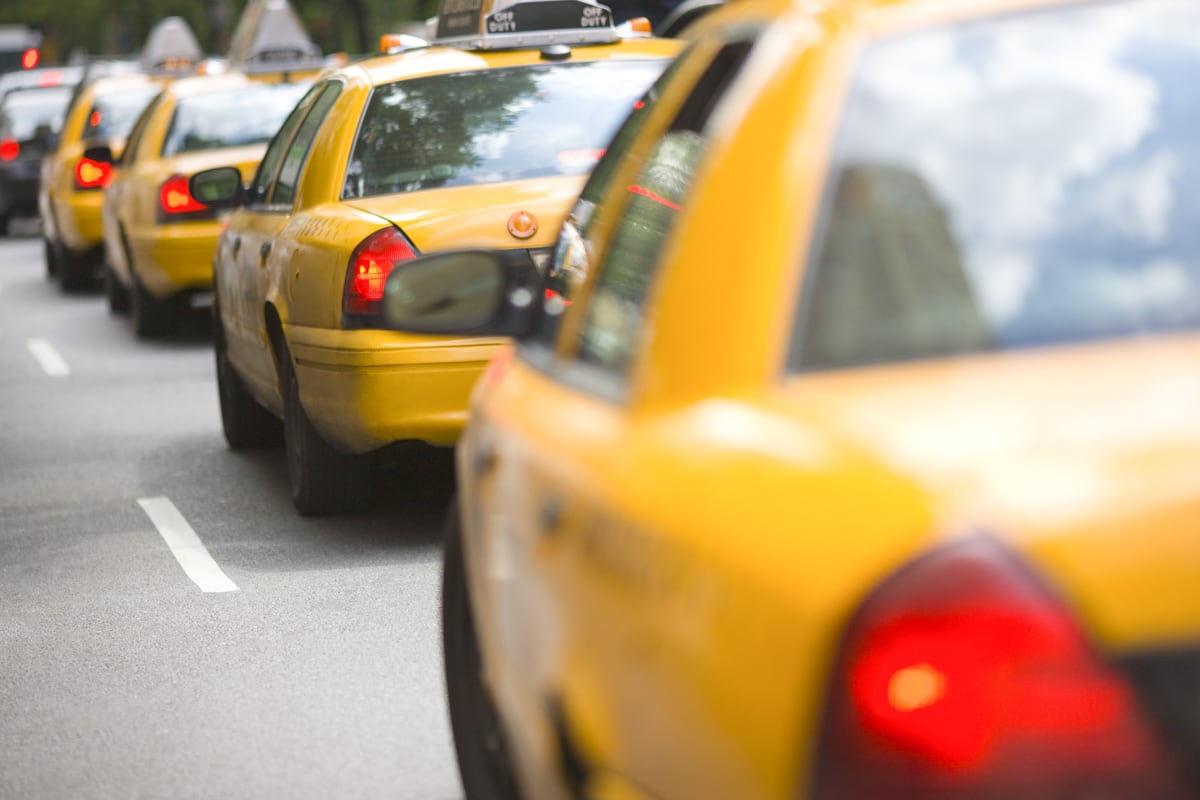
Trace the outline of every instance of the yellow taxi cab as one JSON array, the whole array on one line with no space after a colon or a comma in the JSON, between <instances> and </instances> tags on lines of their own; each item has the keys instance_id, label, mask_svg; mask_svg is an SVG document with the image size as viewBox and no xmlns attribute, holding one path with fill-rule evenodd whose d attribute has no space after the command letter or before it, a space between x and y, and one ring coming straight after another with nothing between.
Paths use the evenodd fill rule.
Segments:
<instances>
[{"instance_id":1,"label":"yellow taxi cab","mask_svg":"<svg viewBox=\"0 0 1200 800\"><path fill-rule=\"evenodd\" d=\"M679 50L679 43L617 30L606 7L576 0L555 0L441 17L440 45L412 48L346 65L323 76L282 126L247 189L244 170L220 169L192 176L192 194L211 206L240 205L221 236L216 255L215 343L222 418L227 441L233 449L279 440L281 417L293 502L303 514L353 509L369 499L375 451L401 441L453 445L465 419L468 392L500 341L406 335L381 329L379 312L384 278L418 253L472 244L547 253L555 232L612 130ZM502 33L479 35L484 21Z\"/></svg>"},{"instance_id":2,"label":"yellow taxi cab","mask_svg":"<svg viewBox=\"0 0 1200 800\"><path fill-rule=\"evenodd\" d=\"M620 133L583 191L544 278L527 259L478 249L428 255L389 276L384 299L388 324L425 335L512 335L478 383L456 457L460 496L448 524L442 626L450 712L467 797L771 799L1199 798L1200 751L1200 238L1196 237L1200 94L1200 8L1190 0L866 0L816 5L798 0L738 0L697 23L690 46Z\"/></svg>"},{"instance_id":3,"label":"yellow taxi cab","mask_svg":"<svg viewBox=\"0 0 1200 800\"><path fill-rule=\"evenodd\" d=\"M271 5L271 14L262 17L247 54L228 63L229 72L176 79L158 94L136 122L120 159L106 146L89 148L84 155L99 164L117 166L103 198L101 214L105 254L105 285L110 311L129 314L138 337L169 336L192 309L207 308L211 302L213 253L223 222L216 209L207 207L188 192L188 178L192 173L215 166L233 163L245 170L255 169L271 137L323 67L318 51L300 27L289 5Z\"/></svg>"},{"instance_id":4,"label":"yellow taxi cab","mask_svg":"<svg viewBox=\"0 0 1200 800\"><path fill-rule=\"evenodd\" d=\"M94 281L103 261L103 240L101 226L102 191L112 178L111 165L84 158L85 150L105 143L118 158L127 135L141 112L169 80L193 72L203 55L194 35L183 18L169 17L156 24L147 38L137 72L102 74L82 83L71 101L56 148L42 159L38 199L48 277L58 277L64 290L80 289Z\"/></svg>"}]
</instances>

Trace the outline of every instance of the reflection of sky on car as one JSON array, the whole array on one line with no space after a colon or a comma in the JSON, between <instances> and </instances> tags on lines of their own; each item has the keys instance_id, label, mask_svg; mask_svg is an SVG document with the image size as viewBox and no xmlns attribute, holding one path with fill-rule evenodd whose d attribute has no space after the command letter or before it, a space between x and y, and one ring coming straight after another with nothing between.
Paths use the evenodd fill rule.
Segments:
<instances>
[{"instance_id":1,"label":"reflection of sky on car","mask_svg":"<svg viewBox=\"0 0 1200 800\"><path fill-rule=\"evenodd\" d=\"M265 83L188 96L180 98L162 152L164 156L180 153L266 142L275 134L285 118L308 89L309 82L271 84Z\"/></svg>"},{"instance_id":2,"label":"reflection of sky on car","mask_svg":"<svg viewBox=\"0 0 1200 800\"><path fill-rule=\"evenodd\" d=\"M1003 344L1200 324L1199 206L1182 189L1200 179L1199 99L1192 88L1200 77L1200 10L1182 0L1158 0L1142 4L1135 22L1127 7L1085 6L923 32L878 45L863 62L859 88L847 112L841 163L887 163L917 173L946 211L974 292ZM1050 315L1075 319L1056 336L1043 324Z\"/></svg>"}]
</instances>

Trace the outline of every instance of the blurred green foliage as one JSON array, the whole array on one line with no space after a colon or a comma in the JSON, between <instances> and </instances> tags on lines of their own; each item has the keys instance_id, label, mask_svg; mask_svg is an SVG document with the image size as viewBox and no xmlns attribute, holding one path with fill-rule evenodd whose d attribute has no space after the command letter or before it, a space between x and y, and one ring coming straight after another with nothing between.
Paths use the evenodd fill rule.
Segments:
<instances>
[{"instance_id":1,"label":"blurred green foliage","mask_svg":"<svg viewBox=\"0 0 1200 800\"><path fill-rule=\"evenodd\" d=\"M174 15L186 19L208 54L223 55L246 0L4 0L0 5L0 24L22 23L37 26L45 32L43 48L44 64L65 63L72 54L111 55L139 53L149 29L161 18ZM400 31L405 26L436 14L438 0L292 0L293 6L305 22L311 36L325 53L346 52L353 54L374 51L383 33Z\"/></svg>"}]
</instances>

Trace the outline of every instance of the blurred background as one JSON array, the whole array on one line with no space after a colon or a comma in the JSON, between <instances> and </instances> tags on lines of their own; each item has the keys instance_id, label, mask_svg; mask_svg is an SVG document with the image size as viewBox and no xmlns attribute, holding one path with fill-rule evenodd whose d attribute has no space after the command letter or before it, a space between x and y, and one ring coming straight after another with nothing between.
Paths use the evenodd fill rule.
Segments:
<instances>
[{"instance_id":1,"label":"blurred background","mask_svg":"<svg viewBox=\"0 0 1200 800\"><path fill-rule=\"evenodd\" d=\"M41 52L43 64L66 64L86 56L125 54L139 52L152 25L168 16L181 16L189 23L204 49L210 53L225 53L235 24L247 2L243 0L44 0L3 0L0 4L0 24L27 24L42 34ZM438 0L292 0L292 5L303 20L311 37L325 53L338 52L364 53L375 49L380 33L399 30L435 14Z\"/></svg>"}]
</instances>

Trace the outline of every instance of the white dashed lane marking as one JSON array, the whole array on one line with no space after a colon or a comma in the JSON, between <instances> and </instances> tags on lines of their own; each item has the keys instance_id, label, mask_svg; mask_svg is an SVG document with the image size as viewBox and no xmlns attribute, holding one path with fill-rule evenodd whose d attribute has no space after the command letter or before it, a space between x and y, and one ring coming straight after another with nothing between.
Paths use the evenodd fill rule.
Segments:
<instances>
[{"instance_id":1,"label":"white dashed lane marking","mask_svg":"<svg viewBox=\"0 0 1200 800\"><path fill-rule=\"evenodd\" d=\"M35 338L27 340L27 347L46 374L52 377L64 377L70 375L70 369L66 362L49 341L43 338Z\"/></svg>"},{"instance_id":2,"label":"white dashed lane marking","mask_svg":"<svg viewBox=\"0 0 1200 800\"><path fill-rule=\"evenodd\" d=\"M165 497L138 499L138 503L154 524L187 576L204 592L223 592L238 591L238 587L224 574L220 567L210 555L195 532L171 501Z\"/></svg>"}]
</instances>

